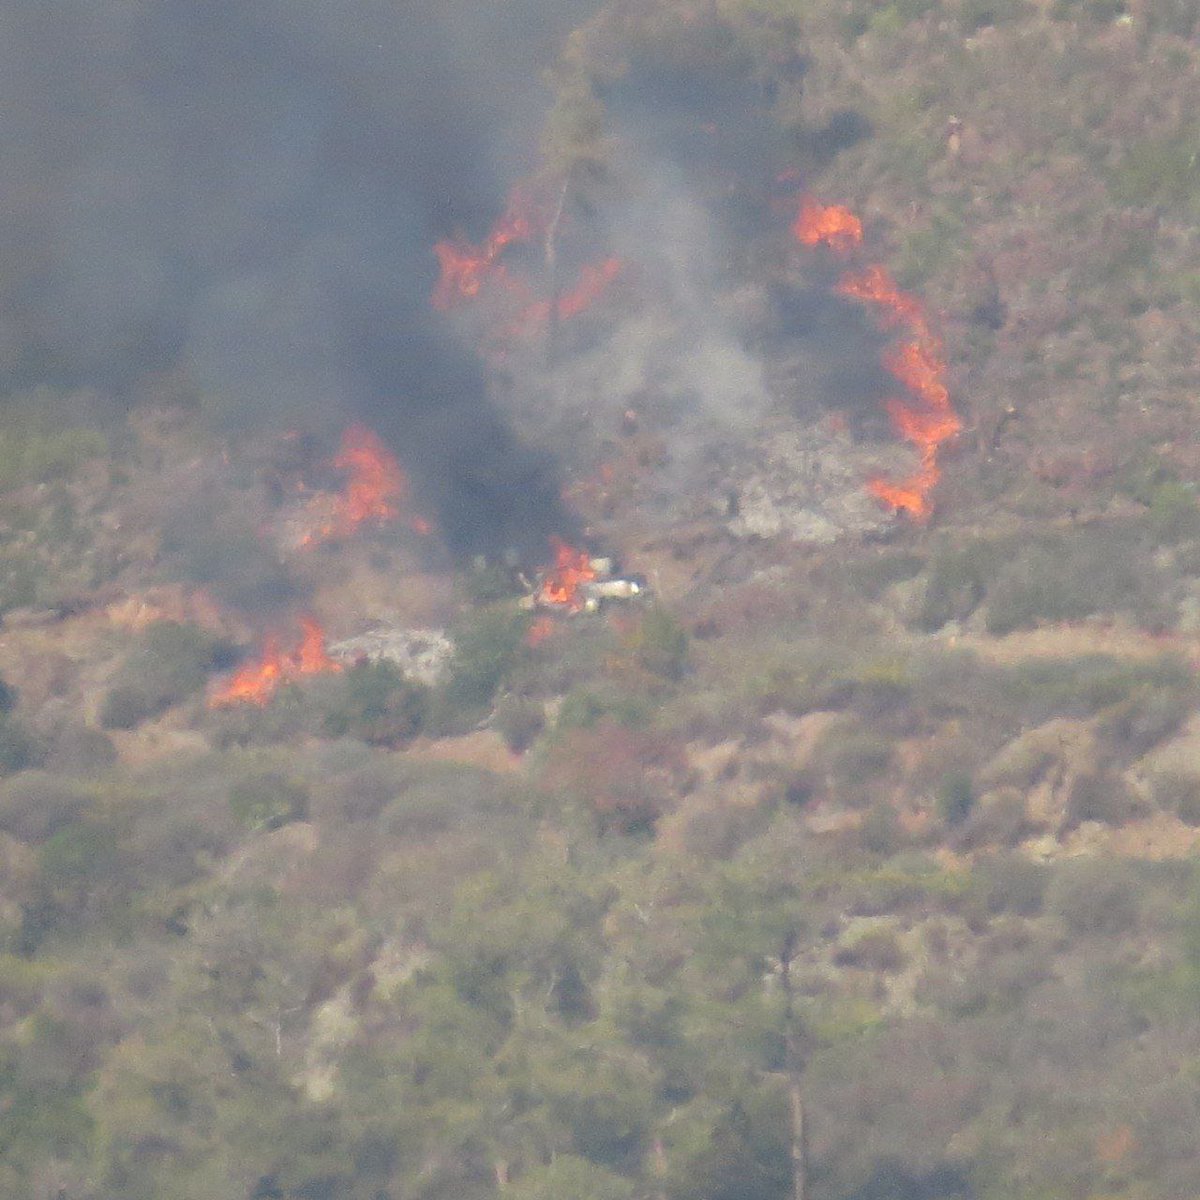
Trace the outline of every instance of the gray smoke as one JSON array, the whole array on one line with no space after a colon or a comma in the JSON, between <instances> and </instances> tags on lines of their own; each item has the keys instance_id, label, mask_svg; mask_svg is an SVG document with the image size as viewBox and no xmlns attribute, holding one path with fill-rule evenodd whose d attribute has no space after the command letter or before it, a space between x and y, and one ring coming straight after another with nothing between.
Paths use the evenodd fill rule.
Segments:
<instances>
[{"instance_id":1,"label":"gray smoke","mask_svg":"<svg viewBox=\"0 0 1200 1200\"><path fill-rule=\"evenodd\" d=\"M0 12L0 376L10 389L38 382L99 386L119 398L155 369L183 366L233 429L297 425L329 434L351 417L366 419L393 443L457 552L515 545L536 554L546 533L567 524L549 462L523 449L487 398L480 366L427 306L436 271L431 244L459 227L478 237L503 204L507 185L529 158L546 100L536 81L561 39L594 5L556 0L520 0L502 5L406 0L11 0Z\"/></svg>"}]
</instances>

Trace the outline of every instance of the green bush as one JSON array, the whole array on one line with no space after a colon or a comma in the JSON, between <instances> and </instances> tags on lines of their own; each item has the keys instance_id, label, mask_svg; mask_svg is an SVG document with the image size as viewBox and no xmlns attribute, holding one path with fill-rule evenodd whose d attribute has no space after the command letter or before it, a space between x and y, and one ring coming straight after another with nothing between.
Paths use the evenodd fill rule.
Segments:
<instances>
[{"instance_id":1,"label":"green bush","mask_svg":"<svg viewBox=\"0 0 1200 1200\"><path fill-rule=\"evenodd\" d=\"M1192 826L1200 826L1200 779L1193 775L1170 772L1158 772L1150 779L1152 801L1163 810L1174 813L1185 823Z\"/></svg>"},{"instance_id":2,"label":"green bush","mask_svg":"<svg viewBox=\"0 0 1200 1200\"><path fill-rule=\"evenodd\" d=\"M26 842L43 842L62 829L80 819L96 799L96 790L79 781L63 779L42 771L32 770L22 772L0 783L0 830Z\"/></svg>"},{"instance_id":3,"label":"green bush","mask_svg":"<svg viewBox=\"0 0 1200 1200\"><path fill-rule=\"evenodd\" d=\"M277 772L268 770L255 773L238 781L231 786L229 794L230 810L239 822L250 829L275 829L291 821L302 820L308 815L309 793L302 784Z\"/></svg>"},{"instance_id":4,"label":"green bush","mask_svg":"<svg viewBox=\"0 0 1200 1200\"><path fill-rule=\"evenodd\" d=\"M918 627L927 632L936 631L951 621L962 621L971 615L982 601L992 569L992 560L997 551L985 543L977 543L962 549L943 549L936 554L932 562L921 606L916 619Z\"/></svg>"},{"instance_id":5,"label":"green bush","mask_svg":"<svg viewBox=\"0 0 1200 1200\"><path fill-rule=\"evenodd\" d=\"M903 968L907 960L894 930L885 928L866 931L835 950L833 957L835 964L842 966L853 966L875 971L894 972Z\"/></svg>"},{"instance_id":6,"label":"green bush","mask_svg":"<svg viewBox=\"0 0 1200 1200\"><path fill-rule=\"evenodd\" d=\"M583 1158L567 1154L559 1154L549 1165L536 1167L524 1173L506 1192L513 1200L631 1200L636 1192L632 1182Z\"/></svg>"},{"instance_id":7,"label":"green bush","mask_svg":"<svg viewBox=\"0 0 1200 1200\"><path fill-rule=\"evenodd\" d=\"M638 663L646 670L667 679L676 680L682 676L687 662L689 641L687 633L680 622L665 609L657 605L645 613L628 640L628 646Z\"/></svg>"},{"instance_id":8,"label":"green bush","mask_svg":"<svg viewBox=\"0 0 1200 1200\"><path fill-rule=\"evenodd\" d=\"M1010 913L1022 916L1035 916L1041 911L1050 872L1046 867L1015 853L1003 852L980 859L972 871L972 888L990 914Z\"/></svg>"},{"instance_id":9,"label":"green bush","mask_svg":"<svg viewBox=\"0 0 1200 1200\"><path fill-rule=\"evenodd\" d=\"M0 425L0 490L7 490L31 482L66 476L76 470L85 460L104 454L108 448L106 439L98 430L69 425L70 399L43 391L9 406Z\"/></svg>"},{"instance_id":10,"label":"green bush","mask_svg":"<svg viewBox=\"0 0 1200 1200\"><path fill-rule=\"evenodd\" d=\"M1137 806L1127 786L1119 776L1110 772L1094 772L1081 775L1073 781L1067 801L1066 814L1068 826L1074 826L1085 821L1096 821L1111 825L1119 825L1128 821L1135 815Z\"/></svg>"},{"instance_id":11,"label":"green bush","mask_svg":"<svg viewBox=\"0 0 1200 1200\"><path fill-rule=\"evenodd\" d=\"M1015 788L1003 788L981 797L979 803L972 803L965 819L958 823L954 843L957 848L972 849L984 846L1011 846L1018 842L1025 830L1026 807L1024 796Z\"/></svg>"},{"instance_id":12,"label":"green bush","mask_svg":"<svg viewBox=\"0 0 1200 1200\"><path fill-rule=\"evenodd\" d=\"M452 711L477 710L489 704L503 680L516 664L521 654L528 625L528 618L505 607L481 612L454 634L454 650L449 667L449 677L442 690L442 697Z\"/></svg>"},{"instance_id":13,"label":"green bush","mask_svg":"<svg viewBox=\"0 0 1200 1200\"><path fill-rule=\"evenodd\" d=\"M337 682L327 688L324 700L323 732L336 737L355 737L371 745L396 746L409 741L421 731L429 714L430 692L427 686L407 678L397 665L387 660L358 663L343 674Z\"/></svg>"},{"instance_id":14,"label":"green bush","mask_svg":"<svg viewBox=\"0 0 1200 1200\"><path fill-rule=\"evenodd\" d=\"M971 811L975 801L973 784L970 776L963 773L952 773L944 778L938 790L937 803L939 815L949 825L954 826L963 822Z\"/></svg>"},{"instance_id":15,"label":"green bush","mask_svg":"<svg viewBox=\"0 0 1200 1200\"><path fill-rule=\"evenodd\" d=\"M622 688L583 688L575 688L567 694L559 708L555 722L556 731L593 728L602 718L609 718L624 726L638 729L647 726L652 718L652 708L646 697L633 694Z\"/></svg>"},{"instance_id":16,"label":"green bush","mask_svg":"<svg viewBox=\"0 0 1200 1200\"><path fill-rule=\"evenodd\" d=\"M1200 536L1200 509L1194 488L1174 479L1158 485L1150 499L1148 516L1151 528L1157 540L1172 543Z\"/></svg>"},{"instance_id":17,"label":"green bush","mask_svg":"<svg viewBox=\"0 0 1200 1200\"><path fill-rule=\"evenodd\" d=\"M545 727L545 717L543 705L539 701L508 695L500 701L496 708L494 723L509 749L515 753L524 753Z\"/></svg>"},{"instance_id":18,"label":"green bush","mask_svg":"<svg viewBox=\"0 0 1200 1200\"><path fill-rule=\"evenodd\" d=\"M1193 202L1200 173L1197 163L1198 138L1193 127L1164 137L1151 137L1127 140L1123 147L1124 153L1120 162L1109 176L1110 190L1118 203L1135 207L1164 206L1184 206Z\"/></svg>"},{"instance_id":19,"label":"green bush","mask_svg":"<svg viewBox=\"0 0 1200 1200\"><path fill-rule=\"evenodd\" d=\"M963 33L969 35L983 28L1014 20L1024 11L1024 0L961 0L958 21Z\"/></svg>"},{"instance_id":20,"label":"green bush","mask_svg":"<svg viewBox=\"0 0 1200 1200\"><path fill-rule=\"evenodd\" d=\"M1109 859L1083 859L1062 863L1055 872L1046 894L1047 911L1062 921L1070 932L1077 935L1115 935L1127 932L1136 924L1139 916L1138 890L1135 876L1126 863Z\"/></svg>"},{"instance_id":21,"label":"green bush","mask_svg":"<svg viewBox=\"0 0 1200 1200\"><path fill-rule=\"evenodd\" d=\"M101 724L107 729L130 729L183 700L203 687L211 670L226 663L228 647L195 626L157 620L142 633L116 675L101 710Z\"/></svg>"}]
</instances>

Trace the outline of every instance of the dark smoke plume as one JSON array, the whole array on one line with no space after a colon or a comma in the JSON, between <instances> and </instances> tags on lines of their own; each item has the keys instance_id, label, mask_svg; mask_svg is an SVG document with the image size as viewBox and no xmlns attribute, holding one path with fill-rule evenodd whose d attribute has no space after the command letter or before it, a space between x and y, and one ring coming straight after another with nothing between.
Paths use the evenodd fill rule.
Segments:
<instances>
[{"instance_id":1,"label":"dark smoke plume","mask_svg":"<svg viewBox=\"0 0 1200 1200\"><path fill-rule=\"evenodd\" d=\"M182 366L233 430L301 426L329 436L349 418L364 419L392 442L456 552L517 548L536 555L549 532L569 528L549 463L522 447L487 398L479 363L429 311L434 241L459 229L478 236L501 207L511 178L527 166L545 101L535 81L563 38L595 5L561 0L519 0L501 5L411 0L10 0L0 13L0 111L3 115L4 171L0 175L0 376L9 390L40 382L99 387L121 398L151 371Z\"/></svg>"}]
</instances>

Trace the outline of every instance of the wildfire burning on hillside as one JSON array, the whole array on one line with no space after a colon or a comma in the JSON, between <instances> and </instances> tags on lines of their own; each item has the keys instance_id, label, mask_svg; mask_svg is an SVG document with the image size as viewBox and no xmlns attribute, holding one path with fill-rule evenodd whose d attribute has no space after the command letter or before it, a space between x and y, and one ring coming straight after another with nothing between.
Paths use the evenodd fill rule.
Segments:
<instances>
[{"instance_id":1,"label":"wildfire burning on hillside","mask_svg":"<svg viewBox=\"0 0 1200 1200\"><path fill-rule=\"evenodd\" d=\"M244 665L210 695L209 706L215 708L245 703L265 706L281 686L304 676L341 671L343 667L327 653L325 630L313 617L301 617L301 636L299 642L286 652L274 635L268 637L258 658Z\"/></svg>"},{"instance_id":2,"label":"wildfire burning on hillside","mask_svg":"<svg viewBox=\"0 0 1200 1200\"><path fill-rule=\"evenodd\" d=\"M925 521L931 513L931 494L940 479L939 448L962 430L961 420L953 409L944 380L946 365L940 340L932 331L923 305L918 298L901 290L884 266L872 265L860 271L846 273L837 285L838 293L876 307L881 328L904 330L904 339L884 352L883 365L908 391L908 398L890 397L885 403L893 427L900 437L914 446L919 456L919 468L905 479L893 481L877 477L867 483L871 493L893 510L907 512L914 520ZM800 243L808 247L824 245L839 254L846 253L862 243L862 224L852 212L840 206L823 206L805 198L791 230Z\"/></svg>"},{"instance_id":3,"label":"wildfire burning on hillside","mask_svg":"<svg viewBox=\"0 0 1200 1200\"><path fill-rule=\"evenodd\" d=\"M500 331L510 337L535 335L553 320L569 320L583 313L604 294L623 269L621 260L611 257L581 266L576 283L548 300L536 298L527 282L515 276L501 258L507 246L553 236L553 228L561 218L561 207L547 203L529 185L519 185L512 190L506 210L479 245L460 237L438 241L433 248L441 270L430 301L435 310L444 312L476 299L489 287L508 294L515 300L519 315Z\"/></svg>"},{"instance_id":4,"label":"wildfire burning on hillside","mask_svg":"<svg viewBox=\"0 0 1200 1200\"><path fill-rule=\"evenodd\" d=\"M343 434L339 452L332 462L334 467L348 474L344 489L334 499L331 511L316 528L307 533L300 544L312 546L333 539L351 536L366 522L385 523L399 518L409 493L408 479L394 456L378 436L364 426L356 424L349 427ZM408 522L415 532L425 535L433 531L430 523L421 516L408 516Z\"/></svg>"}]
</instances>

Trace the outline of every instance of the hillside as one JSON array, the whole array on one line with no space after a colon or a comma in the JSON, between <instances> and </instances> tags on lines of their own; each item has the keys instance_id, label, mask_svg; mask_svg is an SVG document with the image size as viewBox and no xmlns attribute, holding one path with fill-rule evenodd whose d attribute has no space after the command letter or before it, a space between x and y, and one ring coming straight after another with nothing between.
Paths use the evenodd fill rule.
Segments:
<instances>
[{"instance_id":1,"label":"hillside","mask_svg":"<svg viewBox=\"0 0 1200 1200\"><path fill-rule=\"evenodd\" d=\"M1195 425L1200 246L1195 236L1200 24L1185 0L631 0L490 10L305 2L237 12L77 5L51 30L30 3L14 6L0 102L18 132L0 247L0 1197L95 1200L1170 1200L1195 1194L1200 1054L1200 542Z\"/></svg>"}]
</instances>

